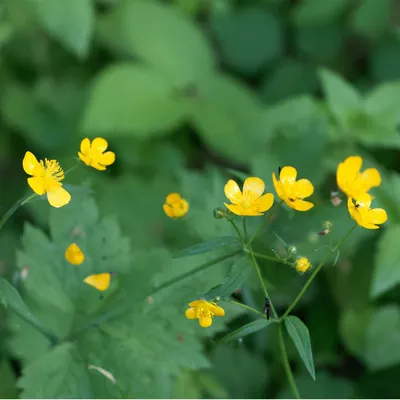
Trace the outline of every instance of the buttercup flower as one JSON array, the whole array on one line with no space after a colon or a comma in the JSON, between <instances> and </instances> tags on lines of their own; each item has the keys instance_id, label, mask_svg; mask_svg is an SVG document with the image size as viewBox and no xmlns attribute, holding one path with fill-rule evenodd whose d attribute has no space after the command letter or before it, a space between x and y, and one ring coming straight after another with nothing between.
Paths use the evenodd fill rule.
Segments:
<instances>
[{"instance_id":1,"label":"buttercup flower","mask_svg":"<svg viewBox=\"0 0 400 400\"><path fill-rule=\"evenodd\" d=\"M89 285L94 287L95 288L100 291L104 291L108 289L109 285L110 285L111 275L110 273L100 273L102 274L97 274L91 275L84 279L84 282Z\"/></svg>"},{"instance_id":2,"label":"buttercup flower","mask_svg":"<svg viewBox=\"0 0 400 400\"><path fill-rule=\"evenodd\" d=\"M360 171L363 161L361 157L357 156L349 156L344 162L340 163L337 169L337 185L347 196L354 199L358 198L361 194L366 193L372 188L381 185L381 178L377 169L373 168L366 169L365 171L361 172Z\"/></svg>"},{"instance_id":3,"label":"buttercup flower","mask_svg":"<svg viewBox=\"0 0 400 400\"><path fill-rule=\"evenodd\" d=\"M25 155L23 161L23 168L26 173L32 176L26 180L29 185L36 194L40 195L47 194L47 198L51 206L58 208L63 206L69 203L71 199L70 195L62 186L60 181L64 179L64 173L58 162L55 160L51 160L45 159L45 161L40 160L40 163L33 154L28 151Z\"/></svg>"},{"instance_id":4,"label":"buttercup flower","mask_svg":"<svg viewBox=\"0 0 400 400\"><path fill-rule=\"evenodd\" d=\"M106 169L106 167L114 163L115 159L115 153L110 151L105 152L108 146L108 142L102 138L95 138L92 142L87 138L82 140L78 154L79 158L87 165L101 171Z\"/></svg>"},{"instance_id":5,"label":"buttercup flower","mask_svg":"<svg viewBox=\"0 0 400 400\"><path fill-rule=\"evenodd\" d=\"M295 262L295 267L298 272L303 273L307 271L311 266L310 261L305 257L299 257Z\"/></svg>"},{"instance_id":6,"label":"buttercup flower","mask_svg":"<svg viewBox=\"0 0 400 400\"><path fill-rule=\"evenodd\" d=\"M187 201L181 197L179 193L170 193L166 198L166 202L163 206L164 211L168 217L173 218L177 218L185 216L188 213L189 209L189 205Z\"/></svg>"},{"instance_id":7,"label":"buttercup flower","mask_svg":"<svg viewBox=\"0 0 400 400\"><path fill-rule=\"evenodd\" d=\"M198 318L200 326L204 328L211 326L212 322L212 318L215 316L224 316L225 312L223 308L218 306L213 302L209 302L205 300L197 300L188 304L190 308L186 310L185 314L187 318L192 320Z\"/></svg>"},{"instance_id":8,"label":"buttercup flower","mask_svg":"<svg viewBox=\"0 0 400 400\"><path fill-rule=\"evenodd\" d=\"M289 207L298 211L307 211L312 208L315 204L302 200L312 195L314 188L310 181L307 179L300 179L296 181L297 171L294 167L286 166L280 170L279 182L275 177L275 173L272 173L273 184L278 195Z\"/></svg>"},{"instance_id":9,"label":"buttercup flower","mask_svg":"<svg viewBox=\"0 0 400 400\"><path fill-rule=\"evenodd\" d=\"M228 181L224 188L225 195L230 200L232 204L223 203L234 214L242 216L257 216L261 215L272 207L274 200L273 194L269 193L263 194L265 187L263 180L257 177L249 177L244 181L243 192L240 189L238 185L235 181L231 180Z\"/></svg>"},{"instance_id":10,"label":"buttercup flower","mask_svg":"<svg viewBox=\"0 0 400 400\"><path fill-rule=\"evenodd\" d=\"M79 247L76 243L73 243L66 249L65 254L65 259L70 263L74 265L79 265L83 263L85 258L83 253Z\"/></svg>"},{"instance_id":11,"label":"buttercup flower","mask_svg":"<svg viewBox=\"0 0 400 400\"><path fill-rule=\"evenodd\" d=\"M363 193L355 200L355 204L353 203L353 199L349 197L348 200L348 209L351 216L357 223L359 225L367 229L379 229L379 224L383 224L387 219L387 214L385 210L380 208L370 209L372 198L368 193Z\"/></svg>"}]
</instances>

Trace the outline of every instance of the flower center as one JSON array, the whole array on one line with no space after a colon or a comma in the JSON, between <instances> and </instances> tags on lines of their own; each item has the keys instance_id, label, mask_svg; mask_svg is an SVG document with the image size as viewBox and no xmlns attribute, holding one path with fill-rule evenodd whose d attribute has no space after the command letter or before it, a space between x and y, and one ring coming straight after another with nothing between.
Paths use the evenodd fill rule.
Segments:
<instances>
[{"instance_id":1,"label":"flower center","mask_svg":"<svg viewBox=\"0 0 400 400\"><path fill-rule=\"evenodd\" d=\"M213 313L206 307L198 307L196 310L197 317L200 318L212 317L213 315Z\"/></svg>"},{"instance_id":2,"label":"flower center","mask_svg":"<svg viewBox=\"0 0 400 400\"><path fill-rule=\"evenodd\" d=\"M45 163L41 159L40 163L44 170L44 172L43 177L49 179L53 179L57 181L57 182L63 180L64 178L64 173L58 162L55 160L51 160L45 159Z\"/></svg>"}]
</instances>

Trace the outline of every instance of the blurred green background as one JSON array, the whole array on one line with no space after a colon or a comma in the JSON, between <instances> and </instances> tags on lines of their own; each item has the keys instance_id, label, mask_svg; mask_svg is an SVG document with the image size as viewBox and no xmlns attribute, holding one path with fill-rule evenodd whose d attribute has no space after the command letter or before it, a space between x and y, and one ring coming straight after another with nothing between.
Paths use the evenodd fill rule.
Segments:
<instances>
[{"instance_id":1,"label":"blurred green background","mask_svg":"<svg viewBox=\"0 0 400 400\"><path fill-rule=\"evenodd\" d=\"M373 191L375 205L387 209L389 220L379 232L358 229L344 245L338 264L325 267L294 312L309 327L317 378L313 383L288 337L289 357L303 398L398 398L400 366L400 175L399 140L400 104L400 0L0 0L0 215L29 190L21 161L27 149L40 158L56 158L66 170L74 164L82 137L106 137L118 161L104 173L82 166L64 180L74 199L66 208L51 210L46 200L38 199L19 210L0 233L0 275L12 281L34 315L63 339L105 310L131 303L131 308L124 317L54 348L41 335L4 308L0 308L0 397L195 398L274 398L291 396L281 363L275 328L263 330L229 345L217 344L218 337L250 321L253 317L232 306L206 330L183 316L188 303L222 281L235 260L228 260L188 279L156 298L146 300L154 287L221 254L221 250L173 261L172 254L180 249L215 237L233 234L227 221L213 219L213 208L223 206L226 179L260 176L272 192L271 173L280 166L293 165L316 186L313 211L289 215L283 208L272 228L286 241L295 245L316 265L329 239L317 235L326 219L333 222L332 239L338 241L352 224L344 201L338 208L332 205L329 194L336 189L335 173L337 164L349 155L362 155L366 166L376 166L382 174L382 186ZM278 312L284 311L308 278L285 266L265 262L260 265ZM171 221L161 210L167 193L178 191L190 202L190 212L184 220ZM85 275L105 271L119 272L104 299L81 282ZM262 311L264 299L255 276L251 274L236 298ZM82 267L73 267L63 260L64 249L74 240L84 249L86 260ZM265 254L279 247L273 234L261 236L254 247ZM114 374L115 383L88 365L98 366ZM256 218L250 227L253 231L260 220Z\"/></svg>"}]
</instances>

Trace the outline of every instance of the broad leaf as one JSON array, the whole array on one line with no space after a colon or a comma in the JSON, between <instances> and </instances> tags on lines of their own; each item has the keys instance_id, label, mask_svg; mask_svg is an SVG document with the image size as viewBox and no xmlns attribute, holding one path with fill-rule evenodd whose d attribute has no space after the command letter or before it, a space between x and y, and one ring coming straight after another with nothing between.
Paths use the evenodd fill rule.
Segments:
<instances>
[{"instance_id":1,"label":"broad leaf","mask_svg":"<svg viewBox=\"0 0 400 400\"><path fill-rule=\"evenodd\" d=\"M239 339L256 332L261 330L265 328L273 322L271 320L263 319L259 319L249 323L230 333L224 337L218 342L223 343L228 343Z\"/></svg>"},{"instance_id":2,"label":"broad leaf","mask_svg":"<svg viewBox=\"0 0 400 400\"><path fill-rule=\"evenodd\" d=\"M292 340L296 347L305 366L313 379L315 380L315 371L312 352L310 337L308 329L306 325L298 318L294 316L287 316L284 320L287 331Z\"/></svg>"},{"instance_id":3,"label":"broad leaf","mask_svg":"<svg viewBox=\"0 0 400 400\"><path fill-rule=\"evenodd\" d=\"M203 253L208 252L217 248L233 246L240 248L240 241L235 237L227 236L225 237L220 237L198 244L194 245L182 250L175 255L174 258L179 258L191 256Z\"/></svg>"}]
</instances>

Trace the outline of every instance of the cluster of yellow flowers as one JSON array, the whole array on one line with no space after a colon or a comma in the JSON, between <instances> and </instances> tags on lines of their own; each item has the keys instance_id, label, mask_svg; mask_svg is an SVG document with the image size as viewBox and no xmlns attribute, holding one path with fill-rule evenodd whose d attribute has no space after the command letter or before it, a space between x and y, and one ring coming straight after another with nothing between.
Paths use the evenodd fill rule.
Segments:
<instances>
[{"instance_id":1,"label":"cluster of yellow flowers","mask_svg":"<svg viewBox=\"0 0 400 400\"><path fill-rule=\"evenodd\" d=\"M387 220L387 215L385 210L379 208L371 209L372 196L368 193L371 189L380 185L381 179L379 172L373 167L361 172L362 158L358 156L351 156L338 165L336 177L338 186L348 198L347 206L351 217L356 221L359 226L369 229L376 229ZM274 202L274 196L271 192L264 194L265 188L264 181L257 177L249 177L244 182L242 192L235 180L230 180L226 183L224 191L231 204L224 203L231 213L241 216L260 216L271 208ZM277 196L289 207L297 211L307 211L314 207L314 203L304 200L313 194L314 188L311 182L307 179L297 179L297 169L291 166L285 166L279 172L279 181L272 172L272 180ZM190 319L198 318L201 326L206 327L211 326L213 316L223 316L224 312L222 308L205 300L197 300L189 304L190 308L186 312L186 317ZM185 216L189 210L189 203L177 193L172 193L166 197L166 203L163 207L167 217L178 218ZM308 259L300 256L295 262L295 267L298 272L303 273L310 269L311 265Z\"/></svg>"},{"instance_id":2,"label":"cluster of yellow flowers","mask_svg":"<svg viewBox=\"0 0 400 400\"><path fill-rule=\"evenodd\" d=\"M29 185L37 195L46 195L50 205L57 208L67 205L71 199L71 195L63 186L61 182L65 177L64 171L56 160L37 160L33 153L27 151L23 160L23 169L30 176L27 180ZM107 151L108 145L107 141L102 138L95 138L92 142L87 138L82 140L78 154L79 158L87 165L101 171L106 170L106 167L114 163L115 159L115 152ZM83 281L101 291L107 290L109 286L111 277L110 273L103 273L89 276ZM67 261L74 265L79 265L83 263L85 258L83 253L76 243L72 243L65 251L65 257Z\"/></svg>"}]
</instances>

